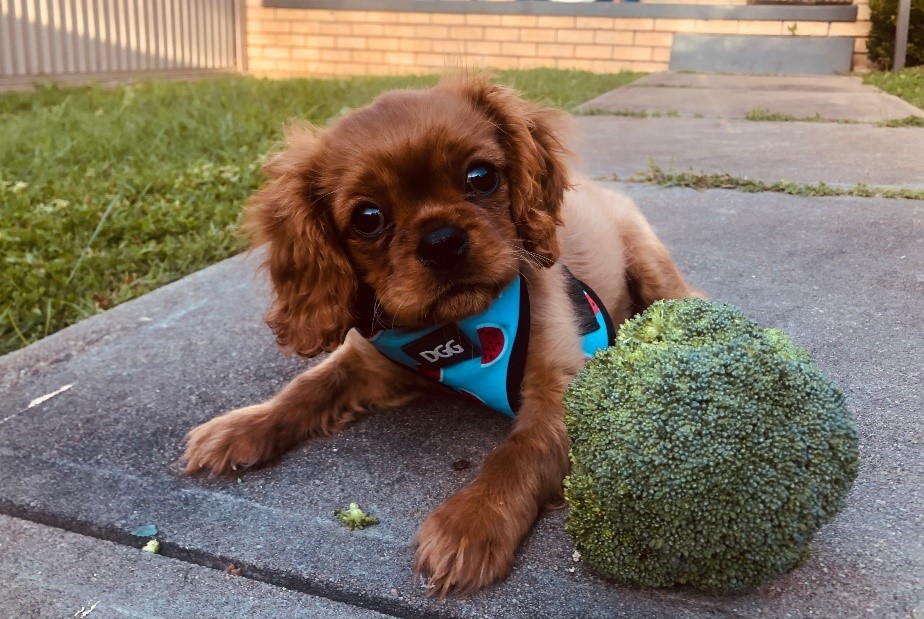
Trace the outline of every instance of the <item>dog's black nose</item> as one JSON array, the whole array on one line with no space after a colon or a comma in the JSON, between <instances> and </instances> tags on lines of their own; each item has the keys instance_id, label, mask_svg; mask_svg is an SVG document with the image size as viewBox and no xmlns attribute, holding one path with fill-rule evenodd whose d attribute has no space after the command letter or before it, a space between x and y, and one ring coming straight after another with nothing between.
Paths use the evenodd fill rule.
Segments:
<instances>
[{"instance_id":1,"label":"dog's black nose","mask_svg":"<svg viewBox=\"0 0 924 619\"><path fill-rule=\"evenodd\" d=\"M448 269L456 265L464 259L469 250L469 237L466 231L456 226L449 225L441 227L428 233L422 237L417 250L419 261L431 269Z\"/></svg>"}]
</instances>

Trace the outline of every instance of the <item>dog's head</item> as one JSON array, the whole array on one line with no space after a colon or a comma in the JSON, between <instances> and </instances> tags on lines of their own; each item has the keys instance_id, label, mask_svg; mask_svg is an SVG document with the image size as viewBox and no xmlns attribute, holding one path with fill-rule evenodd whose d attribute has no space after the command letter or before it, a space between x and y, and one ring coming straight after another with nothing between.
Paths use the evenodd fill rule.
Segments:
<instances>
[{"instance_id":1,"label":"dog's head","mask_svg":"<svg viewBox=\"0 0 924 619\"><path fill-rule=\"evenodd\" d=\"M257 243L267 242L266 266L273 282L274 298L267 319L284 350L310 356L336 348L365 309L356 305L374 303L376 316L389 325L416 327L453 321L484 311L529 260L541 268L555 263L559 250L556 233L564 191L569 187L565 150L561 137L565 115L527 103L513 91L480 78L450 79L430 90L389 92L325 130L297 129L288 131L285 150L271 159L264 169L270 181L254 195L247 209L248 224Z\"/></svg>"}]
</instances>

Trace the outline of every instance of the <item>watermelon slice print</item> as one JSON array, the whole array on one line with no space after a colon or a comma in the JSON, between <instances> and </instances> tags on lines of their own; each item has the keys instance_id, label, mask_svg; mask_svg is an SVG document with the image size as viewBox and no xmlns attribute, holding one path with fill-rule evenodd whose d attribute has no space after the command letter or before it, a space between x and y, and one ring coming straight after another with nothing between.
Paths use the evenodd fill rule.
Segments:
<instances>
[{"instance_id":1,"label":"watermelon slice print","mask_svg":"<svg viewBox=\"0 0 924 619\"><path fill-rule=\"evenodd\" d=\"M477 334L479 338L482 351L482 356L481 363L482 367L489 365L498 359L504 352L506 345L506 338L503 330L494 326L482 326L477 328Z\"/></svg>"},{"instance_id":2,"label":"watermelon slice print","mask_svg":"<svg viewBox=\"0 0 924 619\"><path fill-rule=\"evenodd\" d=\"M600 311L598 306L590 295L585 291L584 295L589 305L593 311L596 316Z\"/></svg>"}]
</instances>

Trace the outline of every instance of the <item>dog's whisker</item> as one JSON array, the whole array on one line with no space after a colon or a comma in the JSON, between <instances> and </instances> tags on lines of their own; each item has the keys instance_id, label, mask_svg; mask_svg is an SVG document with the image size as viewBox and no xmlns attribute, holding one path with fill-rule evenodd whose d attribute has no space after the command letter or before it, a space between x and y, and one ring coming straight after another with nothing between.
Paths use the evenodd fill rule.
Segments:
<instances>
[{"instance_id":1,"label":"dog's whisker","mask_svg":"<svg viewBox=\"0 0 924 619\"><path fill-rule=\"evenodd\" d=\"M379 322L381 318L384 314L384 309L380 302L376 299L373 304L373 312L372 321L373 327Z\"/></svg>"},{"instance_id":2,"label":"dog's whisker","mask_svg":"<svg viewBox=\"0 0 924 619\"><path fill-rule=\"evenodd\" d=\"M543 266L551 266L552 261L546 257L530 251L522 247L508 243L508 247L513 250L515 256L525 259L532 258L534 261Z\"/></svg>"},{"instance_id":3,"label":"dog's whisker","mask_svg":"<svg viewBox=\"0 0 924 619\"><path fill-rule=\"evenodd\" d=\"M503 124L501 124L494 121L492 121L493 126L496 128L502 133L510 138L510 134L502 128L509 125Z\"/></svg>"},{"instance_id":4,"label":"dog's whisker","mask_svg":"<svg viewBox=\"0 0 924 619\"><path fill-rule=\"evenodd\" d=\"M321 201L327 198L332 195L335 195L339 190L339 188L336 188L322 195L318 196L313 200L311 202L311 206L314 208L318 208Z\"/></svg>"}]
</instances>

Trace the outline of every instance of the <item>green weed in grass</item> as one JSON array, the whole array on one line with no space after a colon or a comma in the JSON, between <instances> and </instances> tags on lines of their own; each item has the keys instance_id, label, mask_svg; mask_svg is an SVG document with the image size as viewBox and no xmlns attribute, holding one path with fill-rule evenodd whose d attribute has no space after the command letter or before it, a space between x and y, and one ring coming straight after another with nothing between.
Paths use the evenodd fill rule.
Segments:
<instances>
[{"instance_id":1,"label":"green weed in grass","mask_svg":"<svg viewBox=\"0 0 924 619\"><path fill-rule=\"evenodd\" d=\"M873 186L860 183L849 187L834 186L821 182L814 184L803 184L786 181L780 181L769 183L758 180L733 176L725 173L714 174L699 172L665 170L650 161L648 170L634 176L630 181L656 184L665 187L686 187L700 190L713 189L731 189L749 193L766 192L775 192L798 196L822 197L845 196L924 200L924 190ZM617 178L611 177L603 180L620 180Z\"/></svg>"},{"instance_id":2,"label":"green weed in grass","mask_svg":"<svg viewBox=\"0 0 924 619\"><path fill-rule=\"evenodd\" d=\"M782 121L786 122L791 121L796 121L797 117L787 114L774 113L761 107L757 107L748 111L745 117L746 120L757 121Z\"/></svg>"},{"instance_id":3,"label":"green weed in grass","mask_svg":"<svg viewBox=\"0 0 924 619\"><path fill-rule=\"evenodd\" d=\"M241 205L261 181L259 161L278 142L284 121L294 117L321 124L345 110L363 105L384 89L433 85L437 76L338 79L270 81L241 76L192 82L151 82L111 89L42 87L33 93L4 93L0 99L0 354L14 350L90 315L137 296L243 250L246 241L237 235ZM531 98L568 109L581 102L635 79L641 74L598 75L577 71L532 70L499 72L496 79L516 86Z\"/></svg>"},{"instance_id":4,"label":"green weed in grass","mask_svg":"<svg viewBox=\"0 0 924 619\"><path fill-rule=\"evenodd\" d=\"M877 123L877 126L894 128L899 127L924 127L924 116L912 115L905 117L888 119Z\"/></svg>"},{"instance_id":5,"label":"green weed in grass","mask_svg":"<svg viewBox=\"0 0 924 619\"><path fill-rule=\"evenodd\" d=\"M619 109L615 110L600 108L590 108L580 112L581 115L590 116L613 116L637 118L655 118L666 117L675 118L680 116L678 112L674 111L643 111Z\"/></svg>"},{"instance_id":6,"label":"green weed in grass","mask_svg":"<svg viewBox=\"0 0 924 619\"><path fill-rule=\"evenodd\" d=\"M858 121L850 119L835 119L822 117L819 112L812 116L804 117L798 117L793 115L780 113L775 113L758 106L748 111L745 117L746 120L755 121L786 122L825 122L847 124L857 124Z\"/></svg>"}]
</instances>

